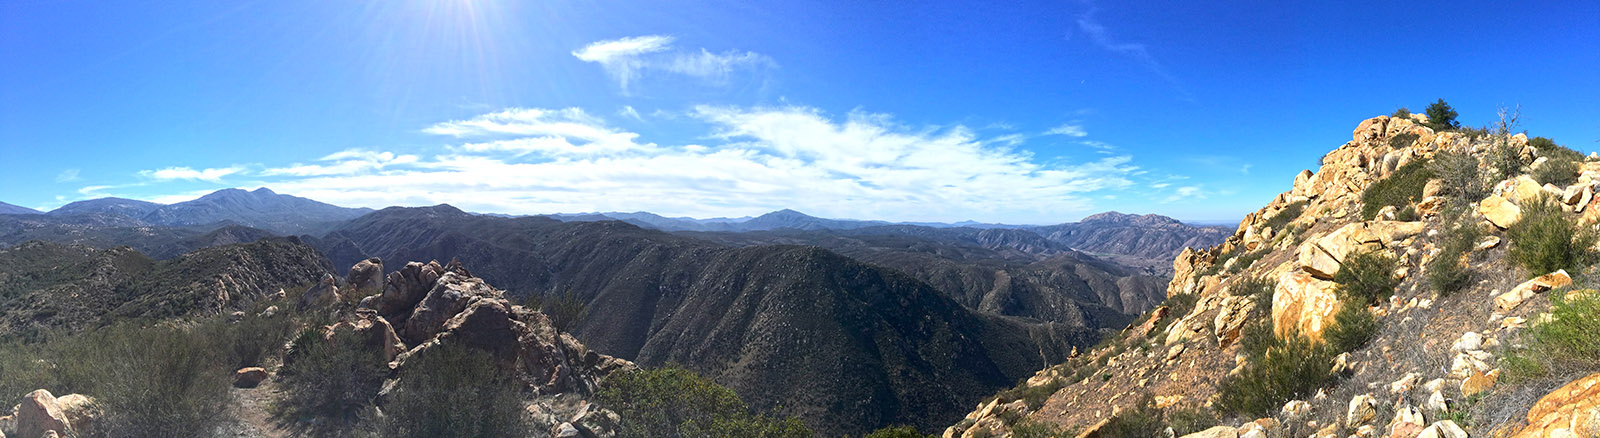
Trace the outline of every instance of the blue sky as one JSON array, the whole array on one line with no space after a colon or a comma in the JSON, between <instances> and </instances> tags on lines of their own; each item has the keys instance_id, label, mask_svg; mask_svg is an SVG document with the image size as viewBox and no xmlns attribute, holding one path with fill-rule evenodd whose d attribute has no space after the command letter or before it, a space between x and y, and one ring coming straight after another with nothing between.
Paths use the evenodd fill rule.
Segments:
<instances>
[{"instance_id":1,"label":"blue sky","mask_svg":"<svg viewBox=\"0 0 1600 438\"><path fill-rule=\"evenodd\" d=\"M975 2L634 2L462 1L85 2L23 1L0 4L0 154L0 201L41 209L109 195L175 203L224 187L260 187L348 206L453 204L477 212L524 213L645 210L671 215L740 217L788 207L821 216L871 219L1058 223L1106 210L1164 214L1188 220L1233 221L1289 188L1293 175L1345 141L1358 121L1405 105L1416 111L1440 96L1451 102L1469 125L1489 124L1498 106L1521 106L1525 130L1587 152L1600 145L1600 2L1370 2L1346 5L1306 5L1299 2Z\"/></svg>"}]
</instances>

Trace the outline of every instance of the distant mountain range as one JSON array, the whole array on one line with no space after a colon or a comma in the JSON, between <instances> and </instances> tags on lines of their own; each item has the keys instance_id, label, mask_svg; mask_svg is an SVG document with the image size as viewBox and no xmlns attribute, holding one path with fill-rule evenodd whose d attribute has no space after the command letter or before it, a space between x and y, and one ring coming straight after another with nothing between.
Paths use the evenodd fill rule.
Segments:
<instances>
[{"instance_id":1,"label":"distant mountain range","mask_svg":"<svg viewBox=\"0 0 1600 438\"><path fill-rule=\"evenodd\" d=\"M252 191L237 189L223 189L194 200L167 205L150 202L112 197L73 202L44 214L51 218L64 218L98 216L101 223L125 227L154 226L178 227L242 225L266 230L280 235L321 234L343 222L371 212L368 208L346 208L289 195L277 194L265 187ZM42 223L59 223L46 218L31 218ZM29 210L22 212L1 214L22 214L39 212Z\"/></svg>"},{"instance_id":2,"label":"distant mountain range","mask_svg":"<svg viewBox=\"0 0 1600 438\"><path fill-rule=\"evenodd\" d=\"M39 214L39 211L28 208L2 202L0 202L0 214Z\"/></svg>"}]
</instances>

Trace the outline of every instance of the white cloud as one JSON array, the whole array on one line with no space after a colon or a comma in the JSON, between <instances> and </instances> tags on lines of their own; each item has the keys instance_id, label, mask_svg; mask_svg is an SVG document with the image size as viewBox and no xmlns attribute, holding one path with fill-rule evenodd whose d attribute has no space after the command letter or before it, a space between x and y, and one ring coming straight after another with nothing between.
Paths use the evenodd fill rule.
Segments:
<instances>
[{"instance_id":1,"label":"white cloud","mask_svg":"<svg viewBox=\"0 0 1600 438\"><path fill-rule=\"evenodd\" d=\"M440 154L380 170L354 167L331 169L349 160L366 163L398 160L402 156L369 151L347 151L325 157L327 172L276 172L283 180L263 183L279 191L338 204L373 207L449 203L468 210L513 213L645 210L663 214L705 217L750 215L788 207L823 216L907 220L952 220L975 219L1058 222L1090 212L1104 191L1131 187L1130 175L1138 170L1124 154L1071 164L1046 164L1002 138L981 137L963 126L913 128L901 125L887 115L855 112L836 118L813 108L698 106L688 116L711 127L702 144L666 146L638 142L639 134L617 130L579 110L510 109L435 125L424 131L451 137L490 138L449 147Z\"/></svg>"},{"instance_id":2,"label":"white cloud","mask_svg":"<svg viewBox=\"0 0 1600 438\"><path fill-rule=\"evenodd\" d=\"M1173 194L1162 201L1162 203L1170 203L1183 200L1202 200L1207 198L1207 195L1200 186L1183 186L1176 189Z\"/></svg>"},{"instance_id":3,"label":"white cloud","mask_svg":"<svg viewBox=\"0 0 1600 438\"><path fill-rule=\"evenodd\" d=\"M259 173L263 176L304 176L345 175L370 171L379 171L389 167L416 163L420 158L415 155L398 155L391 152L381 152L359 149L349 149L322 157L319 161L330 162L326 164L308 164L296 163L286 167L265 169Z\"/></svg>"},{"instance_id":4,"label":"white cloud","mask_svg":"<svg viewBox=\"0 0 1600 438\"><path fill-rule=\"evenodd\" d=\"M1062 135L1072 137L1084 137L1088 135L1084 127L1078 124L1068 123L1051 129L1045 132L1046 135Z\"/></svg>"},{"instance_id":5,"label":"white cloud","mask_svg":"<svg viewBox=\"0 0 1600 438\"><path fill-rule=\"evenodd\" d=\"M74 168L70 168L62 171L55 178L55 182L71 182L80 180L80 169Z\"/></svg>"},{"instance_id":6,"label":"white cloud","mask_svg":"<svg viewBox=\"0 0 1600 438\"><path fill-rule=\"evenodd\" d=\"M139 172L139 175L161 181L172 180L196 180L216 183L221 181L223 177L239 173L245 169L241 166L235 166L224 168L210 168L198 170L187 167L171 167L155 170L146 170Z\"/></svg>"},{"instance_id":7,"label":"white cloud","mask_svg":"<svg viewBox=\"0 0 1600 438\"><path fill-rule=\"evenodd\" d=\"M634 107L630 106L625 106L616 113L620 116L636 120L642 121L644 119L640 114Z\"/></svg>"},{"instance_id":8,"label":"white cloud","mask_svg":"<svg viewBox=\"0 0 1600 438\"><path fill-rule=\"evenodd\" d=\"M662 35L648 35L593 42L570 53L580 60L599 64L618 84L625 94L629 91L630 83L639 78L645 70L658 70L688 76L719 83L728 80L732 73L741 70L759 70L777 66L771 58L755 52L733 50L715 53L703 48L696 51L675 51L672 46L675 37Z\"/></svg>"}]
</instances>

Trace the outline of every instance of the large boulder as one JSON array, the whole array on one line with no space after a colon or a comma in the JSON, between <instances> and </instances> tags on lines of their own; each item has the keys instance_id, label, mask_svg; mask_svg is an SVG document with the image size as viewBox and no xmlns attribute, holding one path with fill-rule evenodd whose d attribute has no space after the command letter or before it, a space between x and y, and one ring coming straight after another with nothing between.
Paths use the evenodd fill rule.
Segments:
<instances>
[{"instance_id":1,"label":"large boulder","mask_svg":"<svg viewBox=\"0 0 1600 438\"><path fill-rule=\"evenodd\" d=\"M1588 437L1600 434L1600 372L1573 381L1551 392L1540 399L1529 411L1527 415L1528 425L1509 438L1524 438L1566 436Z\"/></svg>"},{"instance_id":2,"label":"large boulder","mask_svg":"<svg viewBox=\"0 0 1600 438\"><path fill-rule=\"evenodd\" d=\"M1297 254L1298 264L1308 273L1322 279L1331 279L1347 256L1358 251L1382 249L1421 233L1425 226L1424 222L1378 221L1350 223L1320 238L1309 240L1300 247Z\"/></svg>"},{"instance_id":3,"label":"large boulder","mask_svg":"<svg viewBox=\"0 0 1600 438\"><path fill-rule=\"evenodd\" d=\"M340 301L339 289L336 285L336 279L333 274L326 274L322 280L317 284L308 289L302 296L298 304L299 309L317 308L330 306Z\"/></svg>"},{"instance_id":4,"label":"large boulder","mask_svg":"<svg viewBox=\"0 0 1600 438\"><path fill-rule=\"evenodd\" d=\"M233 386L240 388L254 388L258 386L269 377L269 373L262 367L247 367L239 369L235 372Z\"/></svg>"},{"instance_id":5,"label":"large boulder","mask_svg":"<svg viewBox=\"0 0 1600 438\"><path fill-rule=\"evenodd\" d=\"M1514 309L1537 293L1541 293L1556 288L1572 284L1572 278L1562 269L1519 284L1511 290L1496 297L1495 304L1502 311L1509 311Z\"/></svg>"},{"instance_id":6,"label":"large boulder","mask_svg":"<svg viewBox=\"0 0 1600 438\"><path fill-rule=\"evenodd\" d=\"M36 437L43 436L48 432L55 432L61 435L71 435L72 430L67 416L58 405L57 400L48 390L40 389L28 394L14 409L17 435L21 437Z\"/></svg>"},{"instance_id":7,"label":"large boulder","mask_svg":"<svg viewBox=\"0 0 1600 438\"><path fill-rule=\"evenodd\" d=\"M1335 291L1335 283L1317 278L1309 273L1300 271L1291 271L1280 274L1274 290L1272 308L1274 331L1279 337L1295 333L1319 340L1323 329L1333 324L1333 318L1340 308L1340 303Z\"/></svg>"},{"instance_id":8,"label":"large boulder","mask_svg":"<svg viewBox=\"0 0 1600 438\"><path fill-rule=\"evenodd\" d=\"M346 286L355 291L380 291L383 286L383 264L380 258L373 257L357 263L351 267L346 276Z\"/></svg>"},{"instance_id":9,"label":"large boulder","mask_svg":"<svg viewBox=\"0 0 1600 438\"><path fill-rule=\"evenodd\" d=\"M415 344L423 342L444 329L446 322L468 308L473 302L483 299L503 299L503 293L489 286L480 279L460 275L453 272L447 272L435 282L434 286L414 308L405 323L403 334L405 339Z\"/></svg>"},{"instance_id":10,"label":"large boulder","mask_svg":"<svg viewBox=\"0 0 1600 438\"><path fill-rule=\"evenodd\" d=\"M388 275L385 280L383 291L371 305L381 315L398 324L408 317L416 305L432 290L444 271L437 261L426 263L411 262L401 269Z\"/></svg>"},{"instance_id":11,"label":"large boulder","mask_svg":"<svg viewBox=\"0 0 1600 438\"><path fill-rule=\"evenodd\" d=\"M1181 438L1238 438L1237 429L1229 426L1220 425L1202 431L1185 435Z\"/></svg>"},{"instance_id":12,"label":"large boulder","mask_svg":"<svg viewBox=\"0 0 1600 438\"><path fill-rule=\"evenodd\" d=\"M1494 225L1502 229L1508 228L1520 220L1521 216L1521 209L1516 205L1498 195L1492 195L1479 203L1478 212L1482 215Z\"/></svg>"}]
</instances>

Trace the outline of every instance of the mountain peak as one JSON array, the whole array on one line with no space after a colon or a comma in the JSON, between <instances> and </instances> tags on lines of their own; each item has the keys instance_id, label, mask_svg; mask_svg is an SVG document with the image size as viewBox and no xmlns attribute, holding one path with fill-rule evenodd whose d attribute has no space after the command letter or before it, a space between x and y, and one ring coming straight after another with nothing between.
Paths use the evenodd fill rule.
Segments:
<instances>
[{"instance_id":1,"label":"mountain peak","mask_svg":"<svg viewBox=\"0 0 1600 438\"><path fill-rule=\"evenodd\" d=\"M1173 218L1155 214L1127 214L1114 211L1109 211L1084 217L1080 222L1086 223L1091 222L1116 223L1134 225L1145 225L1143 226L1170 224L1179 224L1182 222Z\"/></svg>"}]
</instances>

